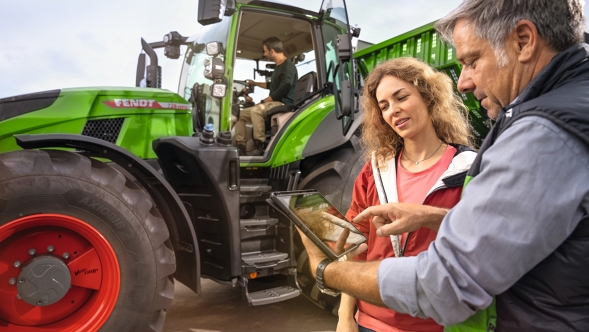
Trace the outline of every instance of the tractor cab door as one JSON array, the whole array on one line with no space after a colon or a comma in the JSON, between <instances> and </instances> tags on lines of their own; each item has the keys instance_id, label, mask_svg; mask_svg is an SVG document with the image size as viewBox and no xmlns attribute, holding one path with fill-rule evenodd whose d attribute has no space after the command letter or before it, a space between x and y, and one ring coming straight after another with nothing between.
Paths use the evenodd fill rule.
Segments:
<instances>
[{"instance_id":1,"label":"tractor cab door","mask_svg":"<svg viewBox=\"0 0 589 332\"><path fill-rule=\"evenodd\" d=\"M325 71L327 84L332 85L335 102L335 112L337 119L342 120L342 127L343 133L345 136L354 120L354 114L358 109L358 95L355 85L356 72L353 59L353 50L351 42L352 37L349 24L345 0L323 0L320 12L320 20L323 43L325 55Z\"/></svg>"}]
</instances>

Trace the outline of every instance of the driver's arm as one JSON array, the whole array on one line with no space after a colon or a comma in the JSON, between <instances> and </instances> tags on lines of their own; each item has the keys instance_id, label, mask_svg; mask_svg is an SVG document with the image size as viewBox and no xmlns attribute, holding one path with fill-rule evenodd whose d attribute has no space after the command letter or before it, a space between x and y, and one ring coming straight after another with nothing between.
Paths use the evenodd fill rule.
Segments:
<instances>
[{"instance_id":1,"label":"driver's arm","mask_svg":"<svg viewBox=\"0 0 589 332\"><path fill-rule=\"evenodd\" d=\"M248 80L245 82L251 85L259 87L266 89L267 89L267 83L265 82L256 82L252 80Z\"/></svg>"}]
</instances>

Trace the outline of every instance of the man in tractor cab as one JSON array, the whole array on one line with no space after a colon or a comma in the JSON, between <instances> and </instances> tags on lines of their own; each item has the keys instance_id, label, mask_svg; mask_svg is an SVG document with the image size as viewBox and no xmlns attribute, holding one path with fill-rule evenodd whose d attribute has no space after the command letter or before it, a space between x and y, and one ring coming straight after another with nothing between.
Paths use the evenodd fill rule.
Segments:
<instances>
[{"instance_id":1,"label":"man in tractor cab","mask_svg":"<svg viewBox=\"0 0 589 332\"><path fill-rule=\"evenodd\" d=\"M254 150L247 155L253 156L261 156L264 154L266 139L266 131L264 119L266 114L269 109L285 104L292 105L294 99L298 78L297 70L294 64L288 60L283 52L283 43L276 37L270 37L263 41L263 47L264 57L274 62L276 66L272 74L270 82L255 82L251 80L247 80L247 84L271 90L269 96L254 106L241 110L240 115L235 127L236 144L239 150L239 155L246 155L246 122L252 123L253 128Z\"/></svg>"}]
</instances>

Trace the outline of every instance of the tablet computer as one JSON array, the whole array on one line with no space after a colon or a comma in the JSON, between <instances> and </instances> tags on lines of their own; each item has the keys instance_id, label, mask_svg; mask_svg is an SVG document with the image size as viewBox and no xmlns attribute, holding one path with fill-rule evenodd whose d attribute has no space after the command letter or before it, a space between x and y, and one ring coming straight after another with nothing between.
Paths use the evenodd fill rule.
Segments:
<instances>
[{"instance_id":1,"label":"tablet computer","mask_svg":"<svg viewBox=\"0 0 589 332\"><path fill-rule=\"evenodd\" d=\"M283 214L284 214L320 248L330 259L335 260L343 256L348 252L352 251L368 239L330 203L326 200L322 194L314 190L296 190L298 191L278 192L273 192L270 197L272 202L276 204ZM345 244L343 252L336 252L335 247L336 242L344 230L349 228L350 232Z\"/></svg>"}]
</instances>

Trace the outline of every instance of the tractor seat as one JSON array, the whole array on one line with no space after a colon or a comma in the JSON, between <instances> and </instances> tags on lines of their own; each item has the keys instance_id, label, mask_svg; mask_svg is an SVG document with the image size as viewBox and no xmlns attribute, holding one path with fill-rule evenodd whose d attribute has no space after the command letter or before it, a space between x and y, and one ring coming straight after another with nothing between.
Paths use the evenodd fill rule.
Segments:
<instances>
[{"instance_id":1,"label":"tractor seat","mask_svg":"<svg viewBox=\"0 0 589 332\"><path fill-rule=\"evenodd\" d=\"M267 132L270 131L270 137L274 136L280 127L277 123L272 123L271 119L279 114L294 112L309 96L311 96L316 89L316 72L309 72L301 77L298 81L294 98L293 105L281 105L268 110L265 116L265 126Z\"/></svg>"}]
</instances>

